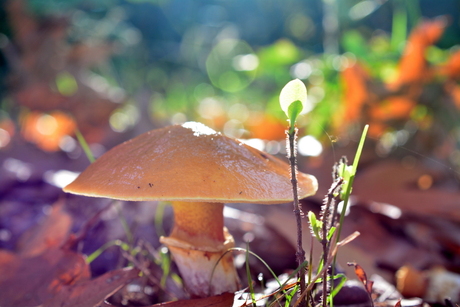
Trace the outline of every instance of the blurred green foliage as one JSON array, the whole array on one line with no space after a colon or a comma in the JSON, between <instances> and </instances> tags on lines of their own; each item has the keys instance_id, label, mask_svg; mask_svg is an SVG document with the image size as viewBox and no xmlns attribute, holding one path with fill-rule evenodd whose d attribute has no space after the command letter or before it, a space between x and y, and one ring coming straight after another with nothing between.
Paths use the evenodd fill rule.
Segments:
<instances>
[{"instance_id":1,"label":"blurred green foliage","mask_svg":"<svg viewBox=\"0 0 460 307\"><path fill-rule=\"evenodd\" d=\"M108 41L112 48L112 54L89 68L93 74L104 79L107 84L121 88L125 91L129 107L121 106L110 120L111 127L120 132L134 126L137 120L148 119L154 127L189 120L198 120L235 137L254 137L253 127L260 118L267 116L283 124L286 120L277 100L280 90L290 79L299 78L307 85L308 103L297 123L304 134L309 134L319 139L328 140L333 127L333 118L340 115L343 92L340 75L343 70L357 61L365 63L373 77L384 82L394 77L407 34L431 6L423 2L354 0L341 1L325 0L297 1L204 1L140 0L123 1L113 0L88 1L28 0L27 6L39 19L59 15L65 16L69 22L65 41L70 46L80 43L91 44ZM71 76L61 73L56 78L57 88L64 96L71 96L76 86ZM426 57L431 63L442 63L448 58L449 50L431 46ZM328 34L338 41L338 53L322 53ZM336 33L325 32L324 25L337 22ZM445 13L450 14L455 2L444 3ZM3 102L2 109L11 105ZM458 20L458 16L452 16L452 20Z\"/></svg>"}]
</instances>

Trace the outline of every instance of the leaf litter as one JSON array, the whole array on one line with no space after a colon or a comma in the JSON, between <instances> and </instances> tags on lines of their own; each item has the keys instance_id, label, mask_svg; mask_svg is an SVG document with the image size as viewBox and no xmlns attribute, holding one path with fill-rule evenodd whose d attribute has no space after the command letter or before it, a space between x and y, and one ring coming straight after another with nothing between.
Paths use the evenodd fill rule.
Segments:
<instances>
[{"instance_id":1,"label":"leaf litter","mask_svg":"<svg viewBox=\"0 0 460 307\"><path fill-rule=\"evenodd\" d=\"M91 279L91 270L83 254L70 250L66 243L69 238L69 233L72 223L72 217L64 211L62 203L58 202L53 206L49 215L38 225L33 227L20 238L16 253L0 249L0 301L0 305L4 307L13 306L95 306L104 300L122 287L138 277L140 271L135 268L126 268L110 271L94 279Z\"/></svg>"}]
</instances>

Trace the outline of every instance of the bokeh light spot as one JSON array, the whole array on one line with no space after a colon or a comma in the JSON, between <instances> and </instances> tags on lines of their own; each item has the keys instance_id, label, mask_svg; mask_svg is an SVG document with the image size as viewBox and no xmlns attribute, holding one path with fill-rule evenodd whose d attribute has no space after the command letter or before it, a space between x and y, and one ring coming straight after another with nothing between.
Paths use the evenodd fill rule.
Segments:
<instances>
[{"instance_id":1,"label":"bokeh light spot","mask_svg":"<svg viewBox=\"0 0 460 307\"><path fill-rule=\"evenodd\" d=\"M293 78L304 79L308 78L312 72L312 68L310 64L305 62L302 62L295 64L292 66L290 71L291 75Z\"/></svg>"},{"instance_id":2,"label":"bokeh light spot","mask_svg":"<svg viewBox=\"0 0 460 307\"><path fill-rule=\"evenodd\" d=\"M0 128L0 148L5 147L10 143L11 138L9 132L5 130Z\"/></svg>"},{"instance_id":3,"label":"bokeh light spot","mask_svg":"<svg viewBox=\"0 0 460 307\"><path fill-rule=\"evenodd\" d=\"M258 67L259 63L258 57L254 54L248 54L244 55L238 55L234 57L233 62L233 67L238 71L250 71L254 70Z\"/></svg>"},{"instance_id":4,"label":"bokeh light spot","mask_svg":"<svg viewBox=\"0 0 460 307\"><path fill-rule=\"evenodd\" d=\"M232 39L223 39L213 48L206 61L206 67L209 78L214 86L228 92L237 92L247 87L253 80L255 76L255 72L258 65L258 59L255 55L251 47L244 41Z\"/></svg>"},{"instance_id":5,"label":"bokeh light spot","mask_svg":"<svg viewBox=\"0 0 460 307\"><path fill-rule=\"evenodd\" d=\"M53 116L47 114L43 114L37 119L36 123L36 127L37 131L43 135L52 135L56 130L58 126L57 121Z\"/></svg>"},{"instance_id":6,"label":"bokeh light spot","mask_svg":"<svg viewBox=\"0 0 460 307\"><path fill-rule=\"evenodd\" d=\"M61 94L64 96L70 96L74 95L77 91L78 89L78 85L74 76L67 72L63 72L59 74L58 74L55 81L56 81L56 85L59 92Z\"/></svg>"},{"instance_id":7,"label":"bokeh light spot","mask_svg":"<svg viewBox=\"0 0 460 307\"><path fill-rule=\"evenodd\" d=\"M418 184L419 189L423 190L427 190L431 187L433 183L433 177L427 174L423 174L425 175L420 176L417 181L417 186Z\"/></svg>"},{"instance_id":8,"label":"bokeh light spot","mask_svg":"<svg viewBox=\"0 0 460 307\"><path fill-rule=\"evenodd\" d=\"M304 156L314 156L314 157L318 156L322 153L323 149L323 147L321 143L311 135L307 135L299 139L298 144L298 153Z\"/></svg>"}]
</instances>

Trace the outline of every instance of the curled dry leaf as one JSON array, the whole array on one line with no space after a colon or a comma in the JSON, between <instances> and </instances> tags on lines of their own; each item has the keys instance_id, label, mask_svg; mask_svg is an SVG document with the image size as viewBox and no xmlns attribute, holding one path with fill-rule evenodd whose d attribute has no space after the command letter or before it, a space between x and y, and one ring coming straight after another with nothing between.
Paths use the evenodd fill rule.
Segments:
<instances>
[{"instance_id":1,"label":"curled dry leaf","mask_svg":"<svg viewBox=\"0 0 460 307\"><path fill-rule=\"evenodd\" d=\"M363 268L358 264L354 262L350 262L349 261L348 266L354 266L355 272L355 273L360 281L361 281L369 295L373 294L372 293L372 291L373 281L369 280L367 277L367 275Z\"/></svg>"},{"instance_id":2,"label":"curled dry leaf","mask_svg":"<svg viewBox=\"0 0 460 307\"><path fill-rule=\"evenodd\" d=\"M400 61L398 72L399 72L396 82L392 86L398 87L405 84L422 82L428 76L427 72L427 61L425 56L426 50L429 46L433 44L440 38L444 31L446 24L446 20L443 18L439 18L434 20L424 21L413 30L410 35L403 55Z\"/></svg>"},{"instance_id":3,"label":"curled dry leaf","mask_svg":"<svg viewBox=\"0 0 460 307\"><path fill-rule=\"evenodd\" d=\"M137 277L139 273L139 269L129 268L125 268L108 272L95 279L81 282L71 285L62 287L62 289L44 303L42 307L48 307L59 306L63 307L67 306L72 307L81 307L96 306L104 304L104 300Z\"/></svg>"},{"instance_id":4,"label":"curled dry leaf","mask_svg":"<svg viewBox=\"0 0 460 307\"><path fill-rule=\"evenodd\" d=\"M176 301L157 304L150 307L159 307L163 306L170 307L230 307L233 305L234 297L234 293L225 293L220 295L200 299L182 300Z\"/></svg>"},{"instance_id":5,"label":"curled dry leaf","mask_svg":"<svg viewBox=\"0 0 460 307\"><path fill-rule=\"evenodd\" d=\"M72 285L81 280L89 280L90 276L90 272L89 267L83 256L74 252L57 249L50 249L38 256L32 257L24 257L6 252L0 253L0 290L0 306L36 306L41 304L55 295L66 286Z\"/></svg>"},{"instance_id":6,"label":"curled dry leaf","mask_svg":"<svg viewBox=\"0 0 460 307\"><path fill-rule=\"evenodd\" d=\"M55 248L59 247L67 240L72 224L72 219L69 214L64 211L63 204L59 202L52 206L50 214L45 217L37 226L33 227L23 234L19 240L17 245L18 247L18 253L23 257L31 257L39 255L49 249L54 247Z\"/></svg>"}]
</instances>

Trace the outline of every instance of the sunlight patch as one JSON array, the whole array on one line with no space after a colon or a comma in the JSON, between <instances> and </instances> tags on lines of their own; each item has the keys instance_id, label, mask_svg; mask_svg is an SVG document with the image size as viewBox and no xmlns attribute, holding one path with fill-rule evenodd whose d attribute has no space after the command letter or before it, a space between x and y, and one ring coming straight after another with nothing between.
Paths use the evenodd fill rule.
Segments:
<instances>
[{"instance_id":1,"label":"sunlight patch","mask_svg":"<svg viewBox=\"0 0 460 307\"><path fill-rule=\"evenodd\" d=\"M194 136L209 135L214 135L219 134L214 130L201 123L190 121L192 122L187 122L181 125L183 126L183 127L191 130L194 132Z\"/></svg>"}]
</instances>

